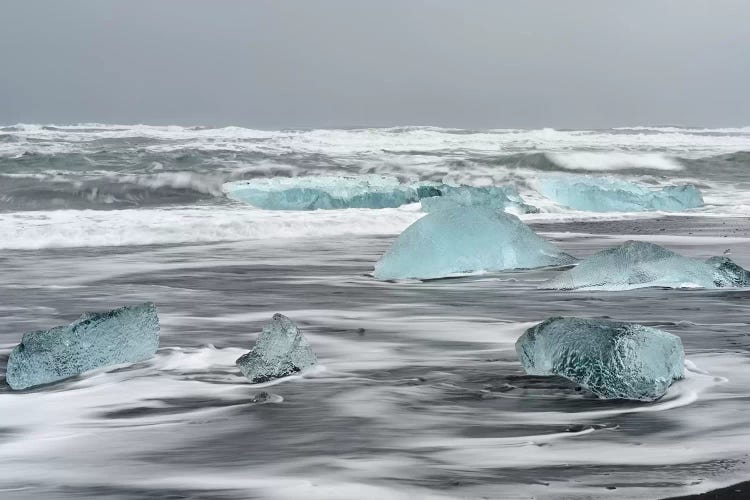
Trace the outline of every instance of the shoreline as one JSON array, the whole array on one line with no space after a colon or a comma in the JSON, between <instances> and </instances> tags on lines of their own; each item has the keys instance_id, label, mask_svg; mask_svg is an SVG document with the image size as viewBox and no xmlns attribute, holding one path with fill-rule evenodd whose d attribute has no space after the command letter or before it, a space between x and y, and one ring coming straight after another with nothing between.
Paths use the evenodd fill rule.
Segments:
<instances>
[{"instance_id":1,"label":"shoreline","mask_svg":"<svg viewBox=\"0 0 750 500\"><path fill-rule=\"evenodd\" d=\"M750 498L750 481L744 481L727 487L715 489L704 493L694 494L681 496L669 497L661 500L745 500Z\"/></svg>"}]
</instances>

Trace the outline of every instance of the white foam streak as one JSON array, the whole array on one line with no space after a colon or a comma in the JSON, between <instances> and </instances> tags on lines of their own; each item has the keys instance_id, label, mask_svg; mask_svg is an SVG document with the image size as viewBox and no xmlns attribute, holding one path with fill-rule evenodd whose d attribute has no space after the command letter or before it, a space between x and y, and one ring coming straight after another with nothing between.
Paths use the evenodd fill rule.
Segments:
<instances>
[{"instance_id":1,"label":"white foam streak","mask_svg":"<svg viewBox=\"0 0 750 500\"><path fill-rule=\"evenodd\" d=\"M105 139L145 138L164 141L160 144L149 145L145 148L152 151L171 151L186 148L198 148L206 150L227 150L284 154L289 152L337 155L424 152L429 153L472 152L478 154L504 154L530 151L565 152L575 149L609 151L658 153L668 150L689 156L709 155L750 149L750 136L745 129L715 129L716 134L709 134L710 129L701 130L670 128L661 129L575 130L538 129L534 130L506 129L474 131L431 127L291 130L264 131L239 127L212 128L169 126L87 124L89 125L45 127L37 125L17 125L0 129L0 133L16 138L21 141L0 143L0 155L21 155L24 151L49 152L48 147L70 147L69 143L80 144Z\"/></svg>"},{"instance_id":2,"label":"white foam streak","mask_svg":"<svg viewBox=\"0 0 750 500\"><path fill-rule=\"evenodd\" d=\"M576 152L548 154L549 158L555 163L563 168L574 170L609 171L627 169L648 169L670 171L676 171L684 168L680 163L664 154L648 153L643 154L620 152Z\"/></svg>"},{"instance_id":3,"label":"white foam streak","mask_svg":"<svg viewBox=\"0 0 750 500\"><path fill-rule=\"evenodd\" d=\"M704 134L750 134L750 126L740 127L706 128L677 127L673 126L666 126L662 127L658 126L635 126L631 127L617 127L612 130L633 131L673 132L679 133Z\"/></svg>"},{"instance_id":4,"label":"white foam streak","mask_svg":"<svg viewBox=\"0 0 750 500\"><path fill-rule=\"evenodd\" d=\"M187 189L219 197L222 193L221 186L224 178L217 176L212 176L204 175L192 172L159 172L154 174L128 175L115 175L114 173L107 179L120 183L132 183L152 189L159 189L164 187L168 187L176 189Z\"/></svg>"},{"instance_id":5,"label":"white foam streak","mask_svg":"<svg viewBox=\"0 0 750 500\"><path fill-rule=\"evenodd\" d=\"M33 211L0 214L0 249L26 249L166 244L297 238L329 237L350 234L397 234L423 215L418 205L395 209L372 210L364 209L352 209L331 211L293 212L266 211L230 205L214 207L184 207L153 209L135 209L100 211L90 210L62 210L45 212Z\"/></svg>"}]
</instances>

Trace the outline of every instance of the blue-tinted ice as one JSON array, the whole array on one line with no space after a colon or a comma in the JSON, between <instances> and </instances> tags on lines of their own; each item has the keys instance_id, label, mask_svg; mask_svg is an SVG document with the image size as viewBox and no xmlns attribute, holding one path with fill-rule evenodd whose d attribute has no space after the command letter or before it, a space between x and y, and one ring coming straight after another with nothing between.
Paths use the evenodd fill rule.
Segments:
<instances>
[{"instance_id":1,"label":"blue-tinted ice","mask_svg":"<svg viewBox=\"0 0 750 500\"><path fill-rule=\"evenodd\" d=\"M542 194L561 205L578 210L598 212L621 211L625 212L658 210L663 211L679 211L701 207L705 204L698 188L691 184L651 188L635 183L603 177L551 175L540 181L538 188Z\"/></svg>"},{"instance_id":2,"label":"blue-tinted ice","mask_svg":"<svg viewBox=\"0 0 750 500\"><path fill-rule=\"evenodd\" d=\"M750 273L736 264L726 257L714 257L705 261L697 259L685 257L653 243L634 241L628 241L622 245L596 253L573 268L561 272L540 286L541 288L562 289L594 289L615 291L646 287L668 287L672 288L691 287L713 288L722 287L743 287L750 286Z\"/></svg>"},{"instance_id":3,"label":"blue-tinted ice","mask_svg":"<svg viewBox=\"0 0 750 500\"><path fill-rule=\"evenodd\" d=\"M499 186L479 187L426 183L416 183L404 184L394 177L364 175L360 176L315 176L286 178L280 177L228 182L223 185L223 191L231 198L266 210L303 210L361 208L391 208L423 200L423 209L427 211L456 206L483 206L500 210L508 209L520 213L536 212L536 208L524 203L513 186Z\"/></svg>"},{"instance_id":4,"label":"blue-tinted ice","mask_svg":"<svg viewBox=\"0 0 750 500\"><path fill-rule=\"evenodd\" d=\"M8 361L6 379L11 388L17 390L48 383L74 376L96 368L123 363L135 363L152 357L159 345L159 324L156 307L152 302L138 305L122 307L105 313L86 313L72 324L24 334L21 343L12 350Z\"/></svg>"},{"instance_id":5,"label":"blue-tinted ice","mask_svg":"<svg viewBox=\"0 0 750 500\"><path fill-rule=\"evenodd\" d=\"M424 212L432 212L446 208L451 208L463 206L468 207L481 207L518 213L534 213L539 212L537 208L527 204L523 201L515 188L511 186L490 186L482 187L441 185L434 188L439 192L439 196L435 196L421 199L421 205Z\"/></svg>"},{"instance_id":6,"label":"blue-tinted ice","mask_svg":"<svg viewBox=\"0 0 750 500\"><path fill-rule=\"evenodd\" d=\"M235 361L242 373L254 383L260 383L294 374L312 366L317 363L316 357L307 341L292 320L281 314L275 314L271 322L264 327L253 348Z\"/></svg>"},{"instance_id":7,"label":"blue-tinted ice","mask_svg":"<svg viewBox=\"0 0 750 500\"><path fill-rule=\"evenodd\" d=\"M527 330L517 341L515 347L524 369L529 375L557 375L567 378L588 389L601 398L652 401L662 397L673 382L683 377L684 367L684 351L679 337L657 329L640 325L613 321L560 317L549 319Z\"/></svg>"},{"instance_id":8,"label":"blue-tinted ice","mask_svg":"<svg viewBox=\"0 0 750 500\"><path fill-rule=\"evenodd\" d=\"M427 215L404 230L390 248L376 264L373 274L377 279L428 279L475 272L563 265L572 263L576 260L540 237L515 216L485 208L458 207L439 210Z\"/></svg>"},{"instance_id":9,"label":"blue-tinted ice","mask_svg":"<svg viewBox=\"0 0 750 500\"><path fill-rule=\"evenodd\" d=\"M302 210L360 208L386 208L395 207L419 201L420 194L414 186L401 184L396 178L374 175L365 175L356 177L334 176L318 176L285 178L281 177L255 179L225 183L222 188L229 198L247 203L258 208L273 210Z\"/></svg>"}]
</instances>

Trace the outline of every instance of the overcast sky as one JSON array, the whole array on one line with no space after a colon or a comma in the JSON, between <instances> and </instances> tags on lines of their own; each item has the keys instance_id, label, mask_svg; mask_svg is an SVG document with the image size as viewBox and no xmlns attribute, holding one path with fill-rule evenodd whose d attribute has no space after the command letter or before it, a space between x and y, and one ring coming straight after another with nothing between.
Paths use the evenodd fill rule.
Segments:
<instances>
[{"instance_id":1,"label":"overcast sky","mask_svg":"<svg viewBox=\"0 0 750 500\"><path fill-rule=\"evenodd\" d=\"M0 123L75 123L82 122L231 125L265 128L415 125L466 127L602 127L642 124L673 124L711 126L750 125L750 0L505 1L327 0L211 1L8 0L0 5Z\"/></svg>"}]
</instances>

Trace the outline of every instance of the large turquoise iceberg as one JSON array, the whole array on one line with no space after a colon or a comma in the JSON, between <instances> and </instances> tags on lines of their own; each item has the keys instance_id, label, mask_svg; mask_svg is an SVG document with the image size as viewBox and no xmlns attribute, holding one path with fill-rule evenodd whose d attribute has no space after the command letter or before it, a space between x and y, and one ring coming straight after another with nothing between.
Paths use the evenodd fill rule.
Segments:
<instances>
[{"instance_id":1,"label":"large turquoise iceberg","mask_svg":"<svg viewBox=\"0 0 750 500\"><path fill-rule=\"evenodd\" d=\"M515 347L524 369L529 375L557 375L567 378L588 389L601 398L652 401L662 397L673 382L683 377L684 369L684 350L679 337L657 329L636 324L602 320L557 317L549 319L529 329L517 340Z\"/></svg>"},{"instance_id":2,"label":"large turquoise iceberg","mask_svg":"<svg viewBox=\"0 0 750 500\"><path fill-rule=\"evenodd\" d=\"M653 243L634 241L627 241L622 245L601 251L581 262L575 267L561 272L548 281L542 284L540 288L575 290L573 289L624 290L646 287L666 287L673 288L692 287L713 288L750 286L750 272L737 265L727 257L713 257L705 261L686 257Z\"/></svg>"},{"instance_id":3,"label":"large turquoise iceberg","mask_svg":"<svg viewBox=\"0 0 750 500\"><path fill-rule=\"evenodd\" d=\"M7 367L6 379L12 389L19 390L71 377L96 368L123 363L135 363L152 357L159 346L159 324L156 307L152 302L133 306L126 306L104 313L85 313L72 324L24 334L21 343L12 350Z\"/></svg>"},{"instance_id":4,"label":"large turquoise iceberg","mask_svg":"<svg viewBox=\"0 0 750 500\"><path fill-rule=\"evenodd\" d=\"M380 280L403 279L429 279L469 273L565 265L572 263L576 260L536 234L515 216L485 208L458 207L448 208L431 213L414 223L401 233L393 244L376 264L373 275Z\"/></svg>"},{"instance_id":5,"label":"large turquoise iceberg","mask_svg":"<svg viewBox=\"0 0 750 500\"><path fill-rule=\"evenodd\" d=\"M583 211L603 212L618 211L624 212L657 210L664 211L681 211L700 207L704 205L701 193L697 187L691 184L668 186L661 188L647 187L643 185L605 177L550 175L539 181L538 188L543 195L561 205Z\"/></svg>"},{"instance_id":6,"label":"large turquoise iceberg","mask_svg":"<svg viewBox=\"0 0 750 500\"><path fill-rule=\"evenodd\" d=\"M377 175L356 176L315 176L262 178L224 183L222 189L228 197L262 209L273 210L304 210L362 208L391 208L422 201L422 207L426 211L458 206L482 206L499 210L509 210L521 213L536 212L536 208L525 204L513 186L492 186L486 187L460 186L423 182L411 183L401 183L397 178Z\"/></svg>"},{"instance_id":7,"label":"large turquoise iceberg","mask_svg":"<svg viewBox=\"0 0 750 500\"><path fill-rule=\"evenodd\" d=\"M311 367L317 363L316 357L309 344L293 321L284 315L276 313L270 323L264 327L253 348L235 361L242 374L255 383L261 383L294 374Z\"/></svg>"}]
</instances>

